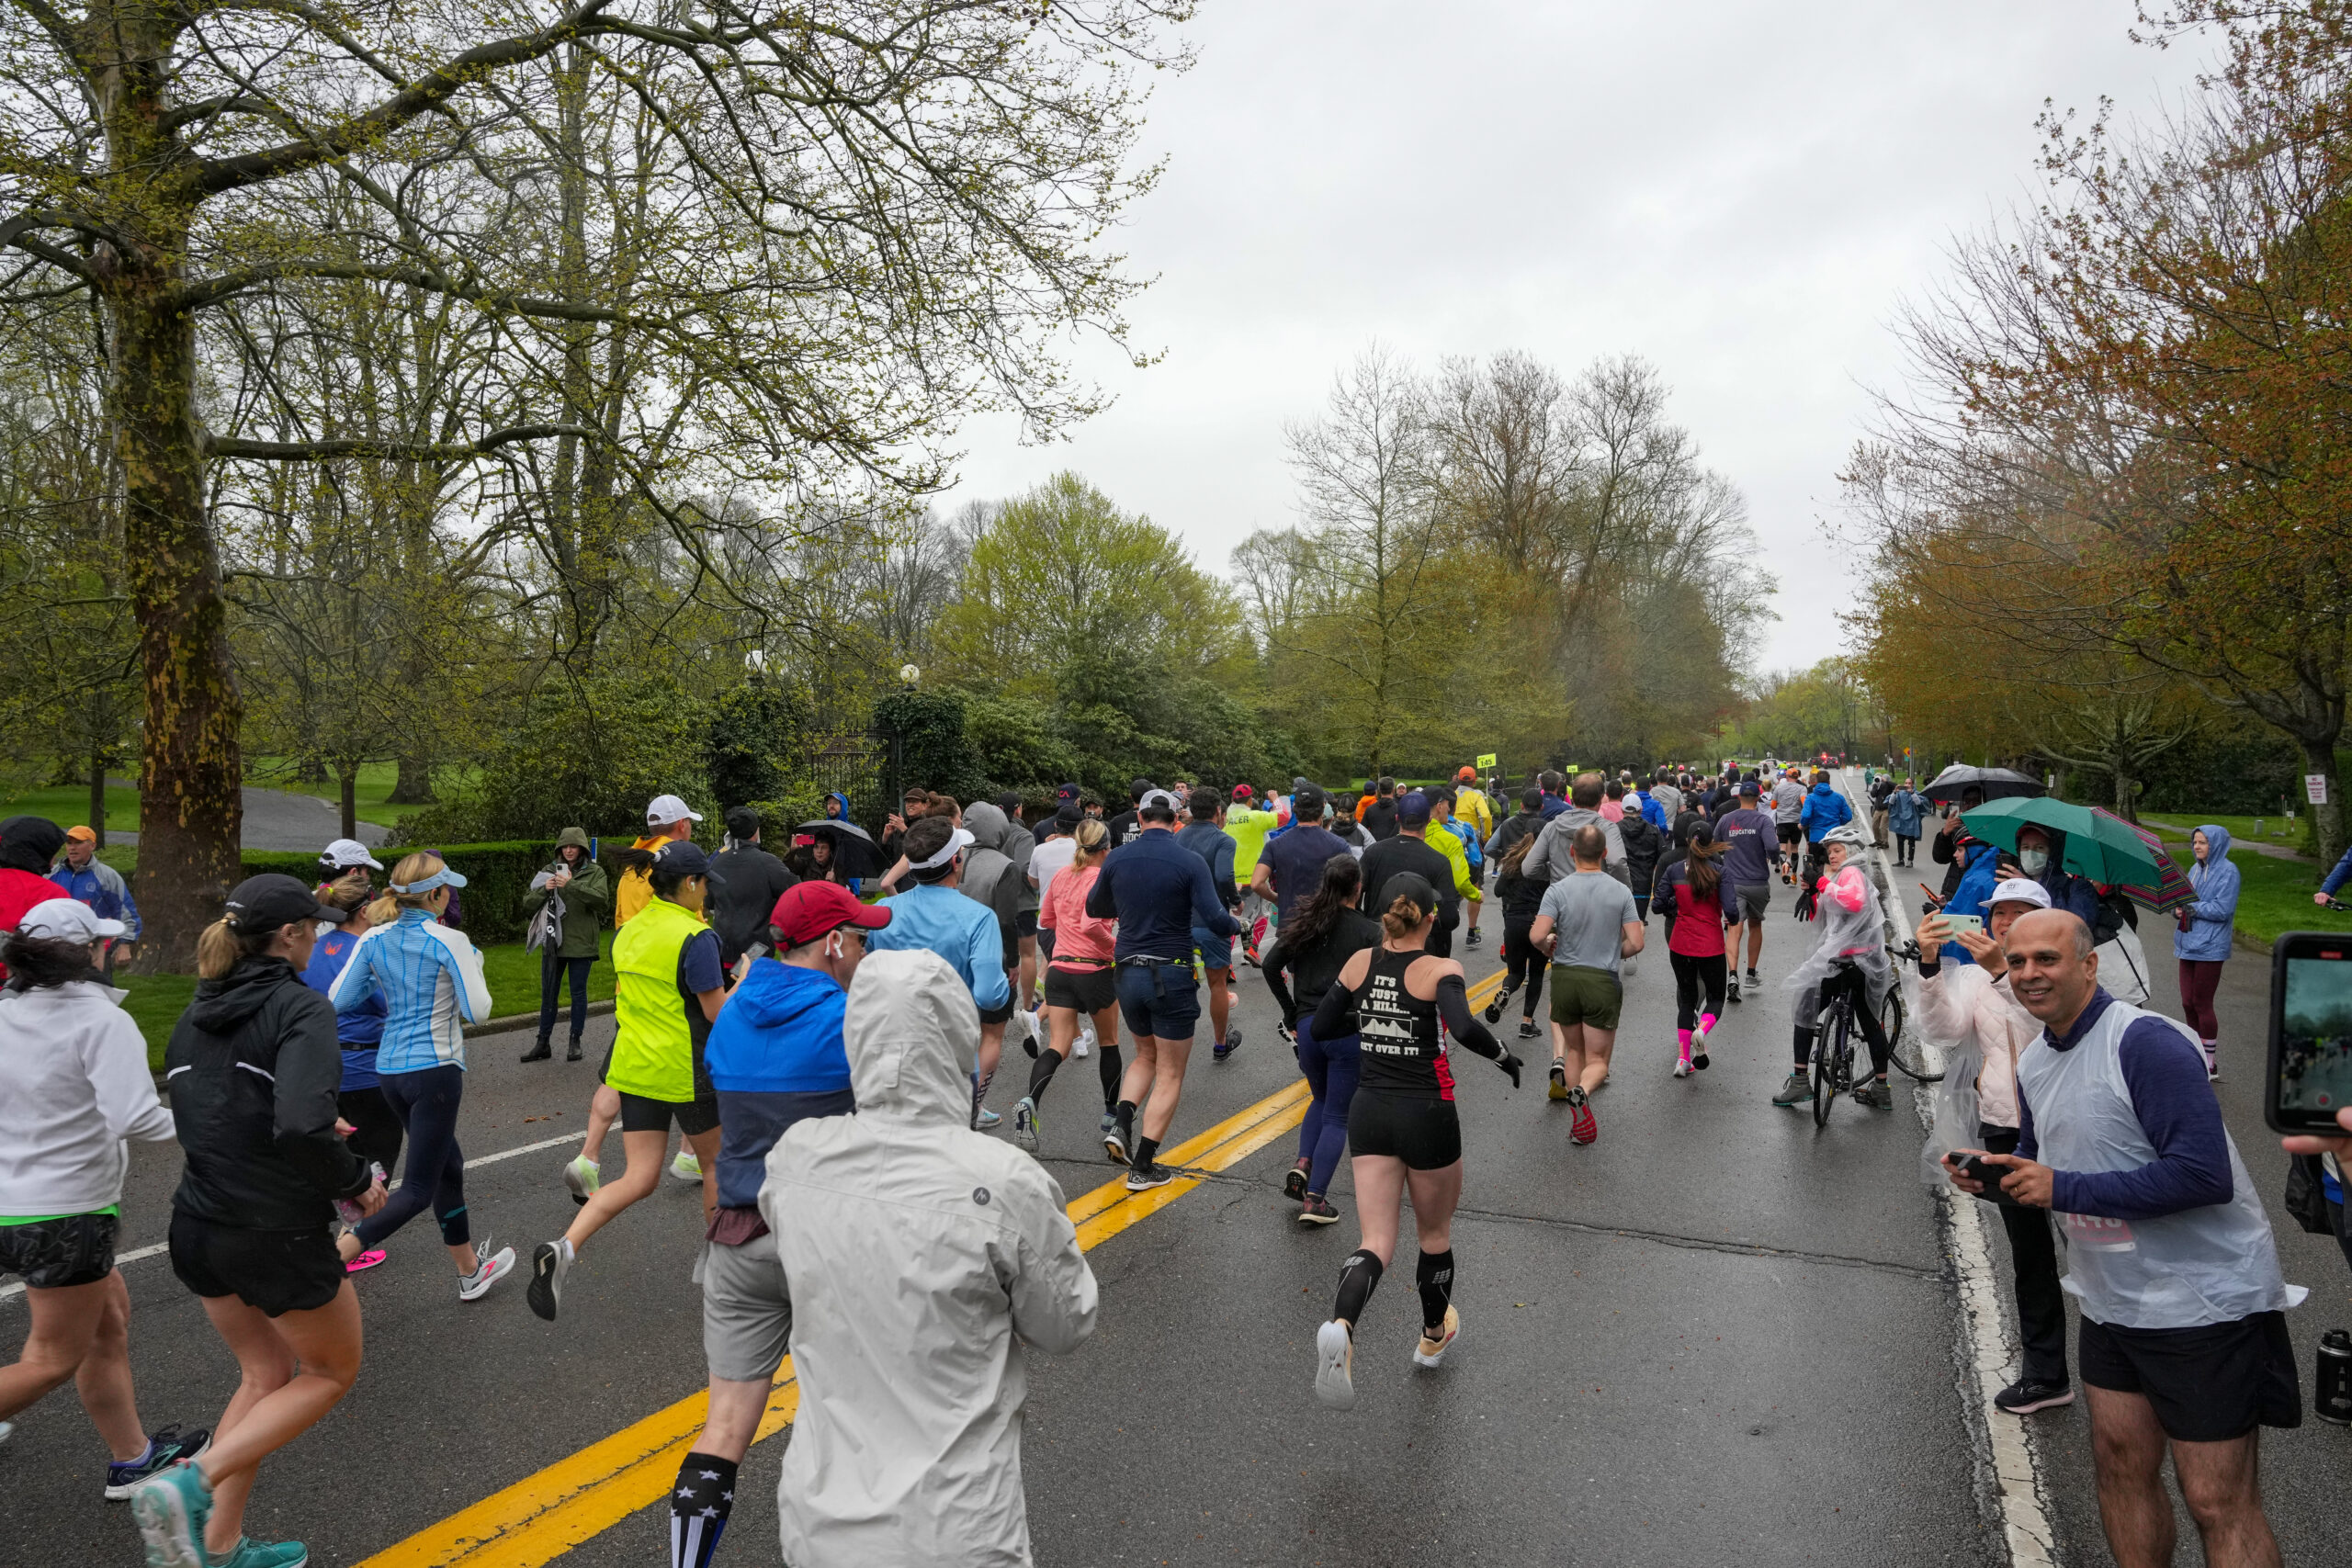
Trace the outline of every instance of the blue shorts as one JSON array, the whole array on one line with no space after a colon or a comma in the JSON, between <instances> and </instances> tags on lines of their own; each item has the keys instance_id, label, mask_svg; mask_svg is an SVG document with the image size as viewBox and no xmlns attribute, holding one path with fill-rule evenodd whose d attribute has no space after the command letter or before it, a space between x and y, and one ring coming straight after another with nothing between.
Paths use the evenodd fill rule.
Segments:
<instances>
[{"instance_id":1,"label":"blue shorts","mask_svg":"<svg viewBox=\"0 0 2352 1568\"><path fill-rule=\"evenodd\" d=\"M1117 995L1123 1018L1133 1035L1171 1040L1190 1040L1200 1016L1199 988L1189 964L1121 963L1117 969Z\"/></svg>"},{"instance_id":2,"label":"blue shorts","mask_svg":"<svg viewBox=\"0 0 2352 1568\"><path fill-rule=\"evenodd\" d=\"M1219 936L1204 928L1193 927L1192 931L1192 939L1195 949L1201 956L1204 967L1211 969L1230 969L1232 965L1232 938Z\"/></svg>"}]
</instances>

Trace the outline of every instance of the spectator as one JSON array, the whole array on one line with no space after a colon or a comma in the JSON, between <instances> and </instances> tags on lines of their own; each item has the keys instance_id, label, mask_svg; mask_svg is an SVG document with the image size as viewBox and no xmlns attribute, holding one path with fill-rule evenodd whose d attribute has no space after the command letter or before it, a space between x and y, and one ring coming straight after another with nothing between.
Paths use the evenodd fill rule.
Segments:
<instances>
[{"instance_id":1,"label":"spectator","mask_svg":"<svg viewBox=\"0 0 2352 1568\"><path fill-rule=\"evenodd\" d=\"M710 924L719 936L722 966L730 974L753 947L765 949L769 916L785 891L798 881L780 860L761 847L762 820L752 807L740 806L724 814L728 838L720 852L710 861Z\"/></svg>"},{"instance_id":2,"label":"spectator","mask_svg":"<svg viewBox=\"0 0 2352 1568\"><path fill-rule=\"evenodd\" d=\"M159 1102L141 1033L100 980L93 961L123 927L74 899L52 897L25 912L16 931L0 941L14 971L13 986L0 995L0 1274L17 1274L23 1280L31 1318L20 1359L0 1368L0 1435L12 1416L71 1380L109 1454L105 1495L118 1500L163 1469L202 1449L209 1434L166 1427L147 1435L139 1420L128 1349L130 1297L114 1259L128 1161L123 1140L164 1141L175 1135L172 1115Z\"/></svg>"},{"instance_id":3,"label":"spectator","mask_svg":"<svg viewBox=\"0 0 2352 1568\"><path fill-rule=\"evenodd\" d=\"M2284 1285L2264 1206L2228 1133L2188 1032L2174 1021L2116 1001L2098 987L2090 928L2063 911L2034 911L2010 926L2005 946L2012 992L2045 1032L2019 1060L2020 1132L2016 1152L1983 1156L2007 1171L1998 1183L2012 1201L2053 1212L2069 1235L2067 1286L2081 1305L2076 1362L2086 1384L2102 1524L2118 1563L2154 1564L2172 1559L2173 1509L2161 1479L2167 1447L2209 1563L2278 1564L2279 1552L2262 1509L2257 1480L2259 1426L2299 1426L2301 1398L2283 1312L2302 1295ZM1953 1185L1973 1194L1981 1187L1954 1170Z\"/></svg>"},{"instance_id":4,"label":"spectator","mask_svg":"<svg viewBox=\"0 0 2352 1568\"><path fill-rule=\"evenodd\" d=\"M67 896L87 905L100 919L121 924L124 929L119 942L109 939L102 948L101 976L110 985L119 945L136 942L141 930L138 908L123 876L116 870L96 858L96 834L89 827L78 825L66 830L62 862L50 872L50 880Z\"/></svg>"},{"instance_id":5,"label":"spectator","mask_svg":"<svg viewBox=\"0 0 2352 1568\"><path fill-rule=\"evenodd\" d=\"M2017 1065L2041 1028L2011 989L2003 943L2015 921L2031 911L2049 908L2047 890L2027 879L2011 879L1996 886L1984 931L1957 938L1975 961L1961 966L1941 964L1939 949L1954 938L1943 912L1930 911L1918 926L1920 1023L1931 1039L1963 1045L1977 1065L1973 1077L1948 1076L1946 1093L1963 1092L1974 1100L1975 1137L1990 1154L2014 1154L2019 1138ZM1994 1397L1996 1407L2018 1416L2073 1403L2065 1343L2066 1320L2055 1247L2048 1215L2037 1209L2002 1204L1998 1210L2009 1240L2023 1359L2018 1378Z\"/></svg>"},{"instance_id":6,"label":"spectator","mask_svg":"<svg viewBox=\"0 0 2352 1568\"><path fill-rule=\"evenodd\" d=\"M1891 774L1871 776L1866 770L1866 791L1872 807L1873 846L1882 849L1886 847L1891 815L1889 803L1896 786Z\"/></svg>"},{"instance_id":7,"label":"spectator","mask_svg":"<svg viewBox=\"0 0 2352 1568\"><path fill-rule=\"evenodd\" d=\"M919 787L907 789L902 798L900 812L891 814L886 818L885 829L879 848L882 860L887 863L897 862L903 854L903 838L911 824L922 818L929 808L932 797L929 791Z\"/></svg>"},{"instance_id":8,"label":"spectator","mask_svg":"<svg viewBox=\"0 0 2352 1568\"><path fill-rule=\"evenodd\" d=\"M859 1114L803 1120L784 1134L770 1155L759 1201L792 1295L791 1345L802 1394L777 1493L782 1557L800 1568L848 1568L945 1561L1028 1563L1031 1560L1020 1457L1027 1349L1067 1354L1093 1331L1098 1291L1055 1181L1029 1155L966 1130L970 1103L963 1068L978 1049L978 1020L967 984L934 953L885 950L867 956L850 987L843 1035Z\"/></svg>"},{"instance_id":9,"label":"spectator","mask_svg":"<svg viewBox=\"0 0 2352 1568\"><path fill-rule=\"evenodd\" d=\"M1947 810L1930 850L1932 861L1948 868L1939 895L1947 908L1967 867L1961 852L1965 844L1978 842L1964 832L1963 814L1984 805L1984 796L1981 786L1971 784L1962 789L1958 807Z\"/></svg>"},{"instance_id":10,"label":"spectator","mask_svg":"<svg viewBox=\"0 0 2352 1568\"><path fill-rule=\"evenodd\" d=\"M1900 787L1889 794L1886 809L1887 824L1895 840L1898 866L1916 865L1917 848L1924 818L1931 804L1912 787L1912 780L1906 777Z\"/></svg>"},{"instance_id":11,"label":"spectator","mask_svg":"<svg viewBox=\"0 0 2352 1568\"><path fill-rule=\"evenodd\" d=\"M2185 874L2197 897L2176 911L2175 955L2178 962L2180 997L2186 1021L2200 1038L2210 1078L2218 1078L2218 1018L2213 1005L2222 966L2232 948L2235 910L2241 887L2240 873L2227 856L2232 839L2224 827L2209 824L2199 827L2191 836L2193 863Z\"/></svg>"},{"instance_id":12,"label":"spectator","mask_svg":"<svg viewBox=\"0 0 2352 1568\"><path fill-rule=\"evenodd\" d=\"M581 1061L588 1006L588 981L593 965L601 953L600 918L612 905L611 886L605 872L592 856L589 838L580 826L567 826L558 837L556 859L535 877L522 902L525 912L534 914L544 906L553 908L553 930L541 949L541 993L538 1033L536 1045L520 1058L526 1064L549 1057L561 987L568 976L571 998L567 1062Z\"/></svg>"},{"instance_id":13,"label":"spectator","mask_svg":"<svg viewBox=\"0 0 2352 1568\"><path fill-rule=\"evenodd\" d=\"M52 821L33 816L18 816L0 822L0 934L15 931L22 915L35 906L58 897L58 887L49 877L52 861L65 841L63 831ZM5 964L0 964L0 981L8 977Z\"/></svg>"}]
</instances>

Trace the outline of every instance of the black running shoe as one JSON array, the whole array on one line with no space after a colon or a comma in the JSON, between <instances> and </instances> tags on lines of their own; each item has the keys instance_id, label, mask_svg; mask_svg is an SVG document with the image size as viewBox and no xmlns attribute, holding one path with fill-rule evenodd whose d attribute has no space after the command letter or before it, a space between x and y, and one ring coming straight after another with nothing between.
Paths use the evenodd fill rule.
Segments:
<instances>
[{"instance_id":1,"label":"black running shoe","mask_svg":"<svg viewBox=\"0 0 2352 1568\"><path fill-rule=\"evenodd\" d=\"M1303 1201L1307 1195L1307 1181L1310 1168L1308 1160L1302 1158L1285 1174L1284 1184L1285 1196L1294 1201Z\"/></svg>"},{"instance_id":2,"label":"black running shoe","mask_svg":"<svg viewBox=\"0 0 2352 1568\"><path fill-rule=\"evenodd\" d=\"M1340 1211L1320 1195L1307 1194L1297 1218L1302 1224L1328 1225L1337 1223L1340 1216Z\"/></svg>"},{"instance_id":3,"label":"black running shoe","mask_svg":"<svg viewBox=\"0 0 2352 1568\"><path fill-rule=\"evenodd\" d=\"M1728 1004L1738 1005L1742 1000L1740 981L1736 977L1727 980L1726 998Z\"/></svg>"},{"instance_id":4,"label":"black running shoe","mask_svg":"<svg viewBox=\"0 0 2352 1568\"><path fill-rule=\"evenodd\" d=\"M2046 1409L2064 1406L2074 1403L2075 1394L2071 1385L2064 1382L2048 1382L2026 1376L2002 1390L1993 1400L1996 1407L2008 1414L2022 1416Z\"/></svg>"},{"instance_id":5,"label":"black running shoe","mask_svg":"<svg viewBox=\"0 0 2352 1568\"><path fill-rule=\"evenodd\" d=\"M1155 1163L1149 1167L1140 1168L1131 1167L1125 1184L1129 1191L1141 1191L1168 1185L1173 1180L1172 1173L1169 1168Z\"/></svg>"},{"instance_id":6,"label":"black running shoe","mask_svg":"<svg viewBox=\"0 0 2352 1568\"><path fill-rule=\"evenodd\" d=\"M1517 1037L1521 1039L1534 1039L1540 1034L1540 1028L1534 1020L1522 1018L1517 1031Z\"/></svg>"}]
</instances>

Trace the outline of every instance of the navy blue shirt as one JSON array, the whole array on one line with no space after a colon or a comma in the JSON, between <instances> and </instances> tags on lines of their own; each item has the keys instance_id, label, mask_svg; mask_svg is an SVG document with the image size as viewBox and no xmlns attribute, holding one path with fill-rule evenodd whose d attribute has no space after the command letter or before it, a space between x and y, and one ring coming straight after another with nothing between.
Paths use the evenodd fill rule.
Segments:
<instances>
[{"instance_id":1,"label":"navy blue shirt","mask_svg":"<svg viewBox=\"0 0 2352 1568\"><path fill-rule=\"evenodd\" d=\"M1261 853L1261 863L1269 867L1275 891L1279 919L1287 920L1295 906L1320 887L1324 870L1331 857L1351 853L1347 843L1319 825L1295 825L1287 831L1269 839Z\"/></svg>"},{"instance_id":2,"label":"navy blue shirt","mask_svg":"<svg viewBox=\"0 0 2352 1568\"><path fill-rule=\"evenodd\" d=\"M1242 930L1219 901L1205 861L1179 843L1172 832L1148 828L1110 853L1086 899L1085 913L1096 919L1115 919L1119 924L1114 952L1115 957L1148 956L1187 962L1193 949L1193 928L1229 938Z\"/></svg>"},{"instance_id":3,"label":"navy blue shirt","mask_svg":"<svg viewBox=\"0 0 2352 1568\"><path fill-rule=\"evenodd\" d=\"M2135 1115L2156 1152L2155 1160L2133 1170L2097 1173L2052 1171L2052 1208L2058 1212L2142 1221L2231 1201L2234 1189L2225 1126L2200 1054L2169 1021L2151 1016L2130 1024L2119 1043L2117 1058ZM2041 1042L2062 1053L2077 1045L2114 999L2101 987L2063 1038L2045 1030ZM2034 1114L2019 1083L2021 1123L2016 1154L2039 1163Z\"/></svg>"}]
</instances>

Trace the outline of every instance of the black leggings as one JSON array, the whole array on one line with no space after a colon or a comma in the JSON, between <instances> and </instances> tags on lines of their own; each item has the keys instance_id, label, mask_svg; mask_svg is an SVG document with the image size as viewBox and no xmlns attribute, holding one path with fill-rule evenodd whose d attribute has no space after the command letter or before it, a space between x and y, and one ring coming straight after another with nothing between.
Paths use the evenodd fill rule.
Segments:
<instances>
[{"instance_id":1,"label":"black leggings","mask_svg":"<svg viewBox=\"0 0 2352 1568\"><path fill-rule=\"evenodd\" d=\"M356 1129L346 1140L347 1147L363 1158L381 1165L388 1177L397 1168L404 1134L402 1120L386 1101L379 1088L370 1087L337 1091L337 1113Z\"/></svg>"},{"instance_id":2,"label":"black leggings","mask_svg":"<svg viewBox=\"0 0 2352 1568\"><path fill-rule=\"evenodd\" d=\"M1874 1076L1884 1077L1890 1054L1890 1043L1876 1016L1866 976L1858 966L1840 966L1817 987L1817 998L1809 1010L1804 1008L1805 998L1800 997L1799 1021L1795 1028L1794 1060L1799 1068L1804 1067L1810 1059L1815 1031L1815 1026L1833 998L1844 991L1852 994L1856 1019L1869 1049Z\"/></svg>"},{"instance_id":3,"label":"black leggings","mask_svg":"<svg viewBox=\"0 0 2352 1568\"><path fill-rule=\"evenodd\" d=\"M1514 919L1506 920L1502 953L1506 967L1505 992L1515 990L1524 983L1526 988L1522 1002L1522 1017L1532 1020L1538 1013L1538 1002L1548 961L1528 940L1534 916L1523 919Z\"/></svg>"},{"instance_id":4,"label":"black leggings","mask_svg":"<svg viewBox=\"0 0 2352 1568\"><path fill-rule=\"evenodd\" d=\"M363 1247L374 1247L429 1205L447 1245L462 1246L470 1240L464 1192L464 1161L455 1135L464 1087L465 1069L452 1064L409 1073L382 1073L379 1081L384 1100L404 1122L410 1144L409 1159L401 1184L377 1213L360 1222L356 1229Z\"/></svg>"},{"instance_id":5,"label":"black leggings","mask_svg":"<svg viewBox=\"0 0 2352 1568\"><path fill-rule=\"evenodd\" d=\"M1669 959L1677 985L1677 1028L1686 1030L1696 1028L1702 1009L1699 1004L1702 989L1705 997L1704 1013L1720 1019L1724 1008L1727 964L1725 954L1692 955L1669 951Z\"/></svg>"}]
</instances>

